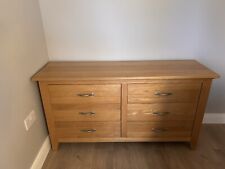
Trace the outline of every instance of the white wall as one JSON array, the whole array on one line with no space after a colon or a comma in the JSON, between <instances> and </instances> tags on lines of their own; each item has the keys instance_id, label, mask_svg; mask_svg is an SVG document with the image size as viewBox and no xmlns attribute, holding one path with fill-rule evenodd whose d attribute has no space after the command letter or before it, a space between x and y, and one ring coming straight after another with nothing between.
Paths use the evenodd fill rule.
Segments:
<instances>
[{"instance_id":1,"label":"white wall","mask_svg":"<svg viewBox=\"0 0 225 169\"><path fill-rule=\"evenodd\" d=\"M215 81L212 90L208 106L208 112L217 113L225 113L225 103L224 105L225 97L225 0L201 0L202 4L201 6L204 17L202 22L204 23L202 27L202 31L203 33L201 39L202 39L200 52L201 54L199 60L203 63L219 73L221 76L221 78Z\"/></svg>"},{"instance_id":2,"label":"white wall","mask_svg":"<svg viewBox=\"0 0 225 169\"><path fill-rule=\"evenodd\" d=\"M46 45L45 41L40 12L39 5L37 0L1 0L0 3L0 169L29 169L47 135L47 132L38 90L36 83L31 82L31 76L48 61ZM32 109L36 111L37 120L27 133L25 130L23 121Z\"/></svg>"},{"instance_id":3,"label":"white wall","mask_svg":"<svg viewBox=\"0 0 225 169\"><path fill-rule=\"evenodd\" d=\"M224 24L225 19L224 12L224 0L39 0L40 2L45 33L47 41L48 51L51 60L112 60L157 59L195 59L199 60L222 75L222 79L215 81L211 95L207 112L218 113L225 112L225 106L224 102L225 92L224 88L225 84L224 78L225 74L224 65L225 61L224 36Z\"/></svg>"},{"instance_id":4,"label":"white wall","mask_svg":"<svg viewBox=\"0 0 225 169\"><path fill-rule=\"evenodd\" d=\"M193 58L198 57L198 42L199 38L198 34L199 16L199 2L195 0L118 0L40 0L41 9L42 13L48 48L49 55L51 60L122 60L145 59L164 59L168 58L172 59Z\"/></svg>"}]
</instances>

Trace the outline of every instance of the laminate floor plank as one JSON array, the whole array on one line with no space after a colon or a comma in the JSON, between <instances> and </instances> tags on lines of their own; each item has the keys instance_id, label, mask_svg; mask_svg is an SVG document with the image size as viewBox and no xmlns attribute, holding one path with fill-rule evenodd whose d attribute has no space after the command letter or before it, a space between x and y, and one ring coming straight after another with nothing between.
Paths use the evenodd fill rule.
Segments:
<instances>
[{"instance_id":1,"label":"laminate floor plank","mask_svg":"<svg viewBox=\"0 0 225 169\"><path fill-rule=\"evenodd\" d=\"M219 124L206 124L208 125L203 125L199 140L198 146L196 150L191 150L188 144L184 143L86 143L64 144L61 145L58 151L50 151L42 169L225 169L225 125Z\"/></svg>"}]
</instances>

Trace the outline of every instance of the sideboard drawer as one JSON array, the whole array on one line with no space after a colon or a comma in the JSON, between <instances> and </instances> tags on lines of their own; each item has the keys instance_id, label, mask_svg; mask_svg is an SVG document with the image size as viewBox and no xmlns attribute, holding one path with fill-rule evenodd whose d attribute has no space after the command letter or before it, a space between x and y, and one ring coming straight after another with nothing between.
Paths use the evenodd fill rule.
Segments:
<instances>
[{"instance_id":1,"label":"sideboard drawer","mask_svg":"<svg viewBox=\"0 0 225 169\"><path fill-rule=\"evenodd\" d=\"M120 99L121 93L121 85L49 85L49 90L51 99L51 103L61 103L61 104L65 103L69 104L70 103L82 104L101 103L120 103L121 97Z\"/></svg>"},{"instance_id":2,"label":"sideboard drawer","mask_svg":"<svg viewBox=\"0 0 225 169\"><path fill-rule=\"evenodd\" d=\"M149 84L129 84L128 87L128 102L131 103L156 103L177 102L196 102L200 92L201 84L201 83L196 82L194 83L184 84L180 83L174 84L169 83Z\"/></svg>"},{"instance_id":3,"label":"sideboard drawer","mask_svg":"<svg viewBox=\"0 0 225 169\"><path fill-rule=\"evenodd\" d=\"M120 137L120 123L118 122L86 122L88 123L80 122L56 122L56 133L58 138L107 138Z\"/></svg>"},{"instance_id":4,"label":"sideboard drawer","mask_svg":"<svg viewBox=\"0 0 225 169\"><path fill-rule=\"evenodd\" d=\"M127 120L130 121L159 121L178 120L193 120L195 115L196 108L196 104L192 103L157 103L153 104L128 104L128 109Z\"/></svg>"},{"instance_id":5,"label":"sideboard drawer","mask_svg":"<svg viewBox=\"0 0 225 169\"><path fill-rule=\"evenodd\" d=\"M120 121L121 114L120 111L120 104L94 104L96 105L90 104L91 105L82 104L76 105L78 104L53 104L52 107L53 113L56 121Z\"/></svg>"},{"instance_id":6,"label":"sideboard drawer","mask_svg":"<svg viewBox=\"0 0 225 169\"><path fill-rule=\"evenodd\" d=\"M141 138L145 137L150 138L163 138L168 137L166 138L173 137L191 137L191 135L193 123L192 121L179 121L173 122L175 121L169 121L171 122L166 122L162 123L158 122L128 122L127 127L127 136L130 137Z\"/></svg>"}]
</instances>

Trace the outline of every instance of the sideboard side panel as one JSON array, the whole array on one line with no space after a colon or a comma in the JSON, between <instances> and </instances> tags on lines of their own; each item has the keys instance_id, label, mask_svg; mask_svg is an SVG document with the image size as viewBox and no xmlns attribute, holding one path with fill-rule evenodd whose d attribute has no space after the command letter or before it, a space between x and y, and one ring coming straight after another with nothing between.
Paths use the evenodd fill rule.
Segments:
<instances>
[{"instance_id":1,"label":"sideboard side panel","mask_svg":"<svg viewBox=\"0 0 225 169\"><path fill-rule=\"evenodd\" d=\"M192 133L191 144L191 148L194 149L196 148L200 132L204 115L207 103L210 90L212 82L212 79L207 79L203 81L200 95L199 99L198 106L194 123L194 125Z\"/></svg>"},{"instance_id":2,"label":"sideboard side panel","mask_svg":"<svg viewBox=\"0 0 225 169\"><path fill-rule=\"evenodd\" d=\"M39 86L42 98L42 101L44 108L45 115L47 122L48 129L51 142L51 145L53 150L57 150L58 148L58 142L55 130L54 116L53 116L51 108L50 99L48 88L48 84L44 82L39 82Z\"/></svg>"}]
</instances>

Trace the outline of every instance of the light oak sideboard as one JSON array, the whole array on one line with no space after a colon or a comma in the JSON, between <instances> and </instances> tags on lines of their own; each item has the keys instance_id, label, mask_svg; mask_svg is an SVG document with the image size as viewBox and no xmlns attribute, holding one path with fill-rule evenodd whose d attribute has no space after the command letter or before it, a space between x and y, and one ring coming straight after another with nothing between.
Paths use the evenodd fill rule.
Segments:
<instances>
[{"instance_id":1,"label":"light oak sideboard","mask_svg":"<svg viewBox=\"0 0 225 169\"><path fill-rule=\"evenodd\" d=\"M36 74L32 78L33 81L38 81L53 151L57 150L59 143L72 142L189 142L192 148L196 147L206 106L212 80L220 76L195 60L178 60L176 61L136 61L106 62L49 62Z\"/></svg>"}]
</instances>

